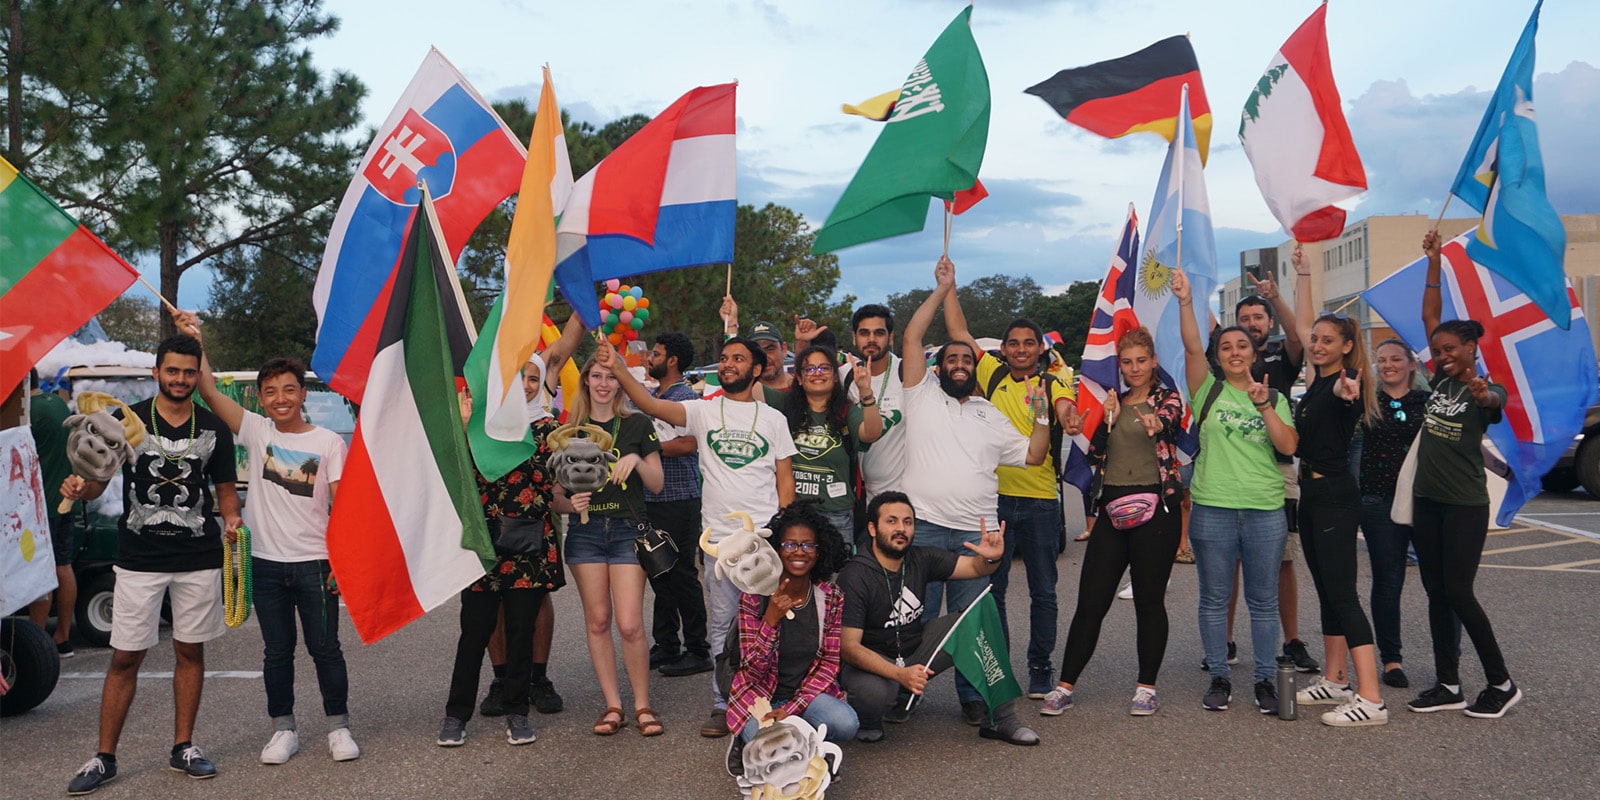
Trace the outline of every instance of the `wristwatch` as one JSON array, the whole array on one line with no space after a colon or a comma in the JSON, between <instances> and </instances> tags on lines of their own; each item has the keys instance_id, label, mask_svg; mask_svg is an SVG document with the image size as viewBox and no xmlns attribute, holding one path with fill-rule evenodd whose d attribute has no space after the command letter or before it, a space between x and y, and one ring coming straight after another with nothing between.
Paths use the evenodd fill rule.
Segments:
<instances>
[{"instance_id":1,"label":"wristwatch","mask_svg":"<svg viewBox=\"0 0 1600 800\"><path fill-rule=\"evenodd\" d=\"M985 558L984 561L986 564L995 565L1001 563L1002 559L1000 558Z\"/></svg>"}]
</instances>

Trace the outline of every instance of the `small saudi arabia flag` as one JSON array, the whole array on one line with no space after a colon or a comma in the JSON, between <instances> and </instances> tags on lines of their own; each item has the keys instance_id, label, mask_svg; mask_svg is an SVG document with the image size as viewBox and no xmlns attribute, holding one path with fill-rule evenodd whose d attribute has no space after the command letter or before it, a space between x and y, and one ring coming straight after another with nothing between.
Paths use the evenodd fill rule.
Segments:
<instances>
[{"instance_id":1,"label":"small saudi arabia flag","mask_svg":"<svg viewBox=\"0 0 1600 800\"><path fill-rule=\"evenodd\" d=\"M964 612L939 648L951 656L955 666L979 692L990 710L1021 696L1022 691L1011 670L1006 639L995 600L986 587L984 591Z\"/></svg>"}]
</instances>

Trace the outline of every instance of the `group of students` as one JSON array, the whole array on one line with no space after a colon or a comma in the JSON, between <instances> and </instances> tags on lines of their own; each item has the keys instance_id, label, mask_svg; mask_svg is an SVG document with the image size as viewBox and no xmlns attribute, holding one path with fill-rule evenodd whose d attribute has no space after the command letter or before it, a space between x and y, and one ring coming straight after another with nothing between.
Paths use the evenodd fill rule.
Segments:
<instances>
[{"instance_id":1,"label":"group of students","mask_svg":"<svg viewBox=\"0 0 1600 800\"><path fill-rule=\"evenodd\" d=\"M1188 391L1201 447L1191 472L1179 453L1185 400L1162 382L1153 339L1143 328L1125 332L1116 343L1121 385L1106 398L1102 424L1084 432L1072 388L1037 371L1046 345L1036 324L1021 319L1007 327L1000 359L981 350L965 327L948 258L935 267L936 288L906 325L903 360L892 353L894 318L884 306L866 305L851 320L857 357L842 358L815 324L799 321L793 375L783 369L787 343L770 322L738 337L737 304L723 301L729 335L718 354L719 395L702 399L683 379L694 349L680 333L660 334L644 363L654 386L641 383L607 342L582 365L577 396L565 398L565 422L604 430L616 461L600 491L569 494L548 468L557 422L547 389L583 333L578 322L523 370L537 453L501 478L481 481L483 512L500 560L461 595L460 631L438 745L461 746L474 710L485 651L496 674L481 711L504 715L511 745L535 741L528 710L561 710L547 673L551 592L563 586L568 566L579 589L591 662L606 705L592 732L611 736L632 723L647 737L666 727L649 702L649 674L712 674L713 707L701 735L734 735L728 763L762 724L794 714L826 728L829 739L878 742L949 662L929 645L991 581L999 601L1013 553L1022 555L1029 579L1028 693L1047 717L1067 711L1123 575L1129 570L1137 621L1137 677L1129 713L1157 713L1156 683L1168 640L1166 585L1186 537L1199 573L1199 627L1211 680L1202 705L1221 712L1232 702L1231 598L1242 592L1250 615L1255 701L1262 713L1276 713L1275 658L1281 651L1305 672L1319 668L1278 615L1291 530L1296 528L1318 598L1327 669L1297 700L1337 706L1321 718L1332 726L1383 725L1389 716L1379 686L1405 687L1398 614L1408 548L1414 545L1428 602L1437 684L1408 703L1415 712L1461 709L1475 717L1499 717L1520 699L1472 584L1487 532L1488 500L1478 446L1506 400L1504 390L1476 374L1477 322L1439 320L1439 238L1432 232L1422 242L1430 262L1422 312L1437 364L1431 392L1417 389L1414 355L1396 339L1378 344L1374 370L1356 323L1340 314L1314 316L1303 279L1290 312L1268 279L1237 310L1264 318L1203 335L1192 312L1181 314ZM343 658L337 641L337 592L321 541L343 458L342 442L302 420L303 367L275 361L260 378L265 417L244 410L214 387L198 343L198 318L179 311L181 335L158 351L159 396L149 406L157 450L141 455L158 484L129 476L114 632L99 753L74 778L71 793L88 793L115 776L115 745L148 638L139 569L162 573L178 598L185 576L214 581L221 544L206 483L214 484L228 540L241 522L232 489L230 433L248 446L254 487L272 457L314 451L320 463L291 501L253 493L246 514L255 533L256 609L262 620L268 707L275 730L260 760L281 764L296 752L292 681L296 615L316 667L336 760L360 754L349 732ZM1055 564L1064 538L1052 438L1087 433L1095 482L1085 498L1094 517L1059 675L1049 665L1055 639ZM199 643L220 634L201 592L174 609L181 703L173 767L204 778L216 771L188 738L198 700ZM770 597L739 592L711 547L738 531L741 516L767 528L783 571ZM1039 735L1019 722L1013 702L991 709L956 675L964 719L986 737L1029 746ZM652 526L669 532L681 553L672 571L646 577L634 541ZM1458 676L1459 630L1476 645L1489 684L1469 706ZM1359 524L1372 558L1372 624L1357 597L1355 540ZM921 338L942 306L952 339L926 362ZM194 554L179 567L133 563L152 547ZM1285 396L1305 357L1313 369L1299 404ZM645 640L644 586L655 586L654 647ZM86 500L105 488L68 478L61 495ZM624 712L613 629L633 699L632 719ZM1195 302L1180 270L1170 286L1183 310ZM1282 347L1265 346L1275 316L1291 335ZM176 501L159 490L178 484L206 491ZM203 548L178 536L191 515ZM188 393L197 387L218 415L193 406ZM767 720L752 716L757 699L771 703ZM1400 467L1415 446L1415 478Z\"/></svg>"}]
</instances>

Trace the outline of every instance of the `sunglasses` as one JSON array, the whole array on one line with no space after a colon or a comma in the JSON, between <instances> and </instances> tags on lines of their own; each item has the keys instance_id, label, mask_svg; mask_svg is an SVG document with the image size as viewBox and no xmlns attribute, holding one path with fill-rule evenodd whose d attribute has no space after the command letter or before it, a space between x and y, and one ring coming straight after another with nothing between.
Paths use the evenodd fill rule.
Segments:
<instances>
[{"instance_id":1,"label":"sunglasses","mask_svg":"<svg viewBox=\"0 0 1600 800\"><path fill-rule=\"evenodd\" d=\"M1393 417L1396 421L1403 422L1407 421L1407 414L1402 408L1402 401L1391 399L1388 404L1393 413Z\"/></svg>"},{"instance_id":2,"label":"sunglasses","mask_svg":"<svg viewBox=\"0 0 1600 800\"><path fill-rule=\"evenodd\" d=\"M783 552L788 553L802 552L807 553L812 553L816 551L818 546L816 542L796 542L790 541L780 543L778 549Z\"/></svg>"}]
</instances>

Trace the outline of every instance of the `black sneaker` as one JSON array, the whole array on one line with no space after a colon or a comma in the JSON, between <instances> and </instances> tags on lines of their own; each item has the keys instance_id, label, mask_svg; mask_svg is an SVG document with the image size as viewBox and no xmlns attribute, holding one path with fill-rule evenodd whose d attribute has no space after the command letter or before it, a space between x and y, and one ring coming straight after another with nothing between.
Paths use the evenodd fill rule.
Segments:
<instances>
[{"instance_id":1,"label":"black sneaker","mask_svg":"<svg viewBox=\"0 0 1600 800\"><path fill-rule=\"evenodd\" d=\"M1499 719L1524 696L1520 689L1513 683L1509 690L1502 690L1492 686L1487 687L1480 693L1475 701L1464 709L1464 714L1471 717L1485 719Z\"/></svg>"},{"instance_id":2,"label":"black sneaker","mask_svg":"<svg viewBox=\"0 0 1600 800\"><path fill-rule=\"evenodd\" d=\"M86 795L94 792L101 786L113 780L117 774L117 762L114 756L97 754L81 767L69 783L68 795Z\"/></svg>"},{"instance_id":3,"label":"black sneaker","mask_svg":"<svg viewBox=\"0 0 1600 800\"><path fill-rule=\"evenodd\" d=\"M1204 708L1213 711L1222 711L1227 709L1231 700L1231 680L1215 676L1211 682L1209 690L1204 696L1202 702Z\"/></svg>"},{"instance_id":4,"label":"black sneaker","mask_svg":"<svg viewBox=\"0 0 1600 800\"><path fill-rule=\"evenodd\" d=\"M59 659L65 659L75 657L75 649L69 640L56 643L56 647Z\"/></svg>"},{"instance_id":5,"label":"black sneaker","mask_svg":"<svg viewBox=\"0 0 1600 800\"><path fill-rule=\"evenodd\" d=\"M507 728L507 738L509 745L518 746L532 743L537 740L535 733L526 715L518 714L506 714Z\"/></svg>"},{"instance_id":6,"label":"black sneaker","mask_svg":"<svg viewBox=\"0 0 1600 800\"><path fill-rule=\"evenodd\" d=\"M971 726L982 726L989 722L989 710L986 704L980 700L961 702L961 714L964 722Z\"/></svg>"},{"instance_id":7,"label":"black sneaker","mask_svg":"<svg viewBox=\"0 0 1600 800\"><path fill-rule=\"evenodd\" d=\"M1279 703L1274 683L1268 680L1257 681L1254 687L1255 701L1261 713L1265 715L1274 715L1278 713Z\"/></svg>"},{"instance_id":8,"label":"black sneaker","mask_svg":"<svg viewBox=\"0 0 1600 800\"><path fill-rule=\"evenodd\" d=\"M1438 711L1458 709L1465 709L1467 705L1462 694L1451 690L1441 684L1423 692L1407 704L1413 712L1429 713Z\"/></svg>"},{"instance_id":9,"label":"black sneaker","mask_svg":"<svg viewBox=\"0 0 1600 800\"><path fill-rule=\"evenodd\" d=\"M911 713L906 703L897 701L885 710L884 717L885 721L892 724L902 724L908 722L911 717Z\"/></svg>"},{"instance_id":10,"label":"black sneaker","mask_svg":"<svg viewBox=\"0 0 1600 800\"><path fill-rule=\"evenodd\" d=\"M446 716L442 720L440 732L436 740L436 744L441 747L458 747L464 745L466 737L465 724L463 720L454 717Z\"/></svg>"},{"instance_id":11,"label":"black sneaker","mask_svg":"<svg viewBox=\"0 0 1600 800\"><path fill-rule=\"evenodd\" d=\"M714 667L712 659L707 655L699 655L691 653L684 653L676 659L661 666L658 670L663 676L674 677L683 677L712 671Z\"/></svg>"},{"instance_id":12,"label":"black sneaker","mask_svg":"<svg viewBox=\"0 0 1600 800\"><path fill-rule=\"evenodd\" d=\"M494 717L503 716L508 712L501 695L502 683L501 679L496 678L491 681L486 695L480 704L479 711L484 717Z\"/></svg>"},{"instance_id":13,"label":"black sneaker","mask_svg":"<svg viewBox=\"0 0 1600 800\"><path fill-rule=\"evenodd\" d=\"M1408 677L1402 668L1398 666L1384 671L1382 678L1383 683L1388 686L1398 688L1409 688L1410 685Z\"/></svg>"},{"instance_id":14,"label":"black sneaker","mask_svg":"<svg viewBox=\"0 0 1600 800\"><path fill-rule=\"evenodd\" d=\"M730 740L726 756L726 769L729 776L736 778L744 776L744 768L742 757L745 743L741 735L730 736Z\"/></svg>"},{"instance_id":15,"label":"black sneaker","mask_svg":"<svg viewBox=\"0 0 1600 800\"><path fill-rule=\"evenodd\" d=\"M217 769L204 755L200 748L191 744L187 744L180 747L175 747L169 762L169 767L173 770L183 772L193 779L207 779L215 777L217 773Z\"/></svg>"},{"instance_id":16,"label":"black sneaker","mask_svg":"<svg viewBox=\"0 0 1600 800\"><path fill-rule=\"evenodd\" d=\"M1285 643L1283 647L1283 654L1292 660L1297 671L1302 673L1313 674L1320 671L1320 665L1318 661L1311 657L1304 642L1298 639L1294 639Z\"/></svg>"},{"instance_id":17,"label":"black sneaker","mask_svg":"<svg viewBox=\"0 0 1600 800\"><path fill-rule=\"evenodd\" d=\"M651 670L656 669L680 658L682 652L675 647L671 649L665 649L658 646L652 646L650 653L650 657L649 666Z\"/></svg>"},{"instance_id":18,"label":"black sneaker","mask_svg":"<svg viewBox=\"0 0 1600 800\"><path fill-rule=\"evenodd\" d=\"M560 713L564 707L564 700L555 689L548 677L530 680L530 704L541 714L551 714Z\"/></svg>"}]
</instances>

